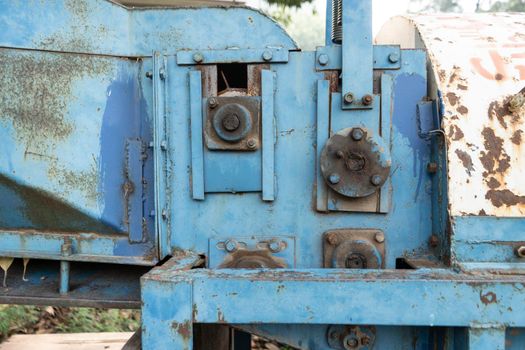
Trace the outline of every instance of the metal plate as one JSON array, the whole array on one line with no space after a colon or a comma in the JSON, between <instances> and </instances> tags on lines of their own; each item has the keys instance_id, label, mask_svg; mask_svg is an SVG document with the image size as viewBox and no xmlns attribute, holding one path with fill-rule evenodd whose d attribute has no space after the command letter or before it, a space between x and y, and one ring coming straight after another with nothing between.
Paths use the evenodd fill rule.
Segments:
<instances>
[{"instance_id":1,"label":"metal plate","mask_svg":"<svg viewBox=\"0 0 525 350\"><path fill-rule=\"evenodd\" d=\"M354 229L340 229L325 232L323 236L324 246L323 245L324 263L324 268L382 268L385 264L385 234L380 230Z\"/></svg>"}]
</instances>

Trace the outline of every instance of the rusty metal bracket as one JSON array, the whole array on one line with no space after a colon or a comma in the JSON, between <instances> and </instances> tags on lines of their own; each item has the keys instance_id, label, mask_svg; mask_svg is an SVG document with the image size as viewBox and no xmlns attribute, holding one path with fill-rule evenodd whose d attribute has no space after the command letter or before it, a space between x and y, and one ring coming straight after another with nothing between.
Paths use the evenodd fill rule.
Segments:
<instances>
[{"instance_id":1,"label":"rusty metal bracket","mask_svg":"<svg viewBox=\"0 0 525 350\"><path fill-rule=\"evenodd\" d=\"M381 230L361 229L340 229L328 231L323 235L324 241L323 249L324 263L324 268L338 268L363 269L370 268L374 269L383 268L385 264L385 235Z\"/></svg>"}]
</instances>

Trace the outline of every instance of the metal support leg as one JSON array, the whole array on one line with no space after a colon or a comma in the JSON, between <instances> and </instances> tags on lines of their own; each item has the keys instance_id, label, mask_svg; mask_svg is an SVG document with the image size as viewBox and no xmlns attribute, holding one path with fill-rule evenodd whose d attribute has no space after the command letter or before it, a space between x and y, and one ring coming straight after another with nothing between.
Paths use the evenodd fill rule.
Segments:
<instances>
[{"instance_id":1,"label":"metal support leg","mask_svg":"<svg viewBox=\"0 0 525 350\"><path fill-rule=\"evenodd\" d=\"M66 261L61 261L60 264L60 276L59 289L59 293L62 295L69 293L70 262Z\"/></svg>"},{"instance_id":2,"label":"metal support leg","mask_svg":"<svg viewBox=\"0 0 525 350\"><path fill-rule=\"evenodd\" d=\"M468 335L468 350L505 350L505 327L497 328L489 326L485 327L479 326L481 327L473 327L469 328Z\"/></svg>"}]
</instances>

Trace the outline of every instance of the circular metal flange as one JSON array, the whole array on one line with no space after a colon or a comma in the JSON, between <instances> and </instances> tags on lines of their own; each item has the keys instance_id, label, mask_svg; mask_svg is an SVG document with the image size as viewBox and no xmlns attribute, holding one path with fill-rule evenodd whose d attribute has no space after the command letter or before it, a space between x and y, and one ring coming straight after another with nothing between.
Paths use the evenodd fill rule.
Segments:
<instances>
[{"instance_id":1,"label":"circular metal flange","mask_svg":"<svg viewBox=\"0 0 525 350\"><path fill-rule=\"evenodd\" d=\"M375 327L363 326L332 325L328 327L327 334L327 341L330 348L338 350L368 350L373 349L376 337L375 333L376 333Z\"/></svg>"},{"instance_id":2,"label":"circular metal flange","mask_svg":"<svg viewBox=\"0 0 525 350\"><path fill-rule=\"evenodd\" d=\"M236 103L230 103L220 107L213 117L213 127L217 135L223 140L229 142L238 142L248 135L252 127L250 113L246 107Z\"/></svg>"},{"instance_id":3,"label":"circular metal flange","mask_svg":"<svg viewBox=\"0 0 525 350\"><path fill-rule=\"evenodd\" d=\"M227 256L219 268L241 268L246 269L269 268L283 268L287 267L286 262L281 258L276 257L267 250L256 250L238 249Z\"/></svg>"},{"instance_id":4,"label":"circular metal flange","mask_svg":"<svg viewBox=\"0 0 525 350\"><path fill-rule=\"evenodd\" d=\"M327 142L321 154L320 164L322 174L328 186L338 193L345 196L355 198L368 196L376 192L385 182L390 174L391 160L388 149L380 137L374 137L368 130L361 128L348 128L340 131L333 135Z\"/></svg>"},{"instance_id":5,"label":"circular metal flange","mask_svg":"<svg viewBox=\"0 0 525 350\"><path fill-rule=\"evenodd\" d=\"M351 240L345 241L338 245L335 249L332 256L332 267L335 268L364 269L377 269L382 267L382 259L381 254L375 246L370 241L357 239L358 240Z\"/></svg>"}]
</instances>

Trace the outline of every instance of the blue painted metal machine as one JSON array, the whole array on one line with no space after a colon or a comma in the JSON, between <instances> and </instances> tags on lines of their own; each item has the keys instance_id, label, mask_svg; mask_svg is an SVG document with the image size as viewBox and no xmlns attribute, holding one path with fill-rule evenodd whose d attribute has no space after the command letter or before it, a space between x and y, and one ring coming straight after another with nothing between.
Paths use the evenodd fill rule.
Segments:
<instances>
[{"instance_id":1,"label":"blue painted metal machine","mask_svg":"<svg viewBox=\"0 0 525 350\"><path fill-rule=\"evenodd\" d=\"M192 349L204 341L197 329L200 324L224 324L304 349L523 349L525 345L525 217L525 152L521 134L525 131L524 48L523 18L515 14L468 17L426 16L391 20L372 44L370 0L335 0L328 5L326 46L304 53L273 20L252 9L235 6L129 8L104 0L0 0L0 148L0 262L7 276L0 302L142 308L142 345L144 349Z\"/></svg>"}]
</instances>

